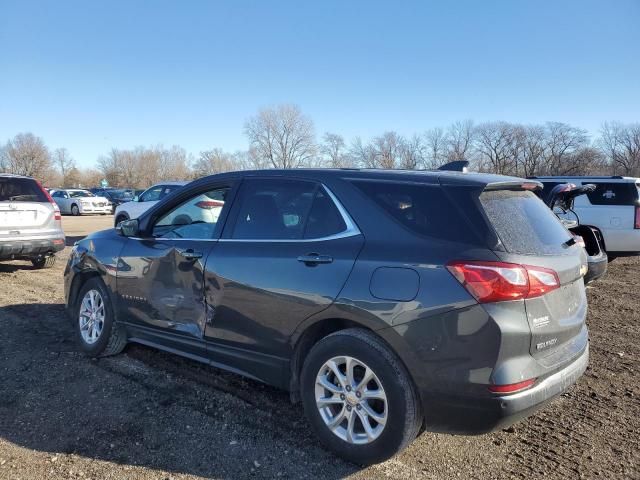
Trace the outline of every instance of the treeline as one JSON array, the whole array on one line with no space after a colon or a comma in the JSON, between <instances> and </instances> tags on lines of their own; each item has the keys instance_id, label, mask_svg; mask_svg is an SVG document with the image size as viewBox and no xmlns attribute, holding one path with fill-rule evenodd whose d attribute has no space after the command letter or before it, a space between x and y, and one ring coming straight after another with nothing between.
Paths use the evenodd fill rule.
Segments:
<instances>
[{"instance_id":1,"label":"treeline","mask_svg":"<svg viewBox=\"0 0 640 480\"><path fill-rule=\"evenodd\" d=\"M317 140L312 120L293 105L281 105L259 111L245 123L244 132L248 141L248 150L233 153L217 148L201 152L197 156L176 145L166 149L162 145L129 149L114 149L97 159L96 168L80 169L65 147L50 151L42 139L30 133L18 134L0 149L0 171L34 176L50 186L95 186L104 177L112 186L145 187L164 180L187 180L214 173L250 168L349 167L423 169L434 169L450 161L469 160L472 170L519 176L546 175L623 175L640 177L640 124L605 123L594 138L587 131L564 123L550 122L540 125L525 125L500 121L475 124L470 120L457 122L443 128L434 128L408 137L391 130L366 141L358 137L347 141L341 134L326 132Z\"/></svg>"}]
</instances>

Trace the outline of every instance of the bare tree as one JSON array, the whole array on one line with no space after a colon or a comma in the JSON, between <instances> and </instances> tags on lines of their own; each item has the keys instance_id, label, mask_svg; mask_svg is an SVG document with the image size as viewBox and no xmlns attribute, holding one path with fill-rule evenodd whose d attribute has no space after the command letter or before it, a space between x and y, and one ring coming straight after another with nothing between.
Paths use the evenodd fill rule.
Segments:
<instances>
[{"instance_id":1,"label":"bare tree","mask_svg":"<svg viewBox=\"0 0 640 480\"><path fill-rule=\"evenodd\" d=\"M344 138L340 135L326 132L322 138L322 142L319 147L319 151L323 158L323 163L330 168L346 168L352 166L352 160L349 156Z\"/></svg>"},{"instance_id":2,"label":"bare tree","mask_svg":"<svg viewBox=\"0 0 640 480\"><path fill-rule=\"evenodd\" d=\"M431 169L436 169L447 162L447 140L443 128L434 128L424 133L425 151L425 158L426 168Z\"/></svg>"},{"instance_id":3,"label":"bare tree","mask_svg":"<svg viewBox=\"0 0 640 480\"><path fill-rule=\"evenodd\" d=\"M423 168L425 163L425 153L426 147L421 136L414 134L411 138L403 141L401 147L401 158L400 167L404 169L414 169Z\"/></svg>"},{"instance_id":4,"label":"bare tree","mask_svg":"<svg viewBox=\"0 0 640 480\"><path fill-rule=\"evenodd\" d=\"M73 186L78 183L78 178L79 178L75 164L75 160L71 156L66 148L62 147L55 150L53 154L53 163L60 173L62 180L62 185L66 187ZM70 171L76 168L76 172L69 178Z\"/></svg>"},{"instance_id":5,"label":"bare tree","mask_svg":"<svg viewBox=\"0 0 640 480\"><path fill-rule=\"evenodd\" d=\"M402 162L402 155L405 140L395 131L388 131L379 136L372 139L369 149L369 161L373 163L367 165L372 168L377 168L388 169L399 168Z\"/></svg>"},{"instance_id":6,"label":"bare tree","mask_svg":"<svg viewBox=\"0 0 640 480\"><path fill-rule=\"evenodd\" d=\"M0 168L5 172L34 177L44 182L51 165L50 153L42 138L36 136L31 133L20 133L7 142L1 153Z\"/></svg>"},{"instance_id":7,"label":"bare tree","mask_svg":"<svg viewBox=\"0 0 640 480\"><path fill-rule=\"evenodd\" d=\"M363 143L361 137L355 137L351 143L349 150L350 157L353 164L360 167L373 168L375 167L375 152L371 146Z\"/></svg>"},{"instance_id":8,"label":"bare tree","mask_svg":"<svg viewBox=\"0 0 640 480\"><path fill-rule=\"evenodd\" d=\"M514 143L516 139L514 132L514 126L505 122L486 122L478 126L476 130L477 140L477 148L480 155L480 165L482 170L500 174L515 174L516 163L514 155L515 147Z\"/></svg>"},{"instance_id":9,"label":"bare tree","mask_svg":"<svg viewBox=\"0 0 640 480\"><path fill-rule=\"evenodd\" d=\"M203 176L235 170L236 168L234 156L218 148L213 148L215 149L200 152L200 156L193 166L193 177L198 178Z\"/></svg>"},{"instance_id":10,"label":"bare tree","mask_svg":"<svg viewBox=\"0 0 640 480\"><path fill-rule=\"evenodd\" d=\"M519 146L519 155L517 159L517 174L527 177L541 173L541 168L544 163L547 149L546 144L545 131L543 127L539 126L527 126L518 128L515 133L517 142Z\"/></svg>"},{"instance_id":11,"label":"bare tree","mask_svg":"<svg viewBox=\"0 0 640 480\"><path fill-rule=\"evenodd\" d=\"M274 168L295 168L305 166L311 163L315 155L316 150L314 129L312 120L304 115L296 105L280 105L275 107L260 110L257 115L249 119L245 125L245 133L250 143L250 149L259 157L267 161Z\"/></svg>"},{"instance_id":12,"label":"bare tree","mask_svg":"<svg viewBox=\"0 0 640 480\"><path fill-rule=\"evenodd\" d=\"M469 160L470 152L473 147L475 129L472 120L465 120L456 122L449 126L446 136L447 140L447 161L453 161Z\"/></svg>"},{"instance_id":13,"label":"bare tree","mask_svg":"<svg viewBox=\"0 0 640 480\"><path fill-rule=\"evenodd\" d=\"M546 173L550 175L562 175L575 174L579 173L579 165L576 161L575 155L577 151L588 146L588 137L585 130L574 127L563 123L555 122L548 122L545 127L547 148Z\"/></svg>"},{"instance_id":14,"label":"bare tree","mask_svg":"<svg viewBox=\"0 0 640 480\"><path fill-rule=\"evenodd\" d=\"M613 173L631 176L640 176L640 123L626 125L616 122L608 122L603 125L601 132L600 147L604 154L608 156L610 160Z\"/></svg>"}]
</instances>

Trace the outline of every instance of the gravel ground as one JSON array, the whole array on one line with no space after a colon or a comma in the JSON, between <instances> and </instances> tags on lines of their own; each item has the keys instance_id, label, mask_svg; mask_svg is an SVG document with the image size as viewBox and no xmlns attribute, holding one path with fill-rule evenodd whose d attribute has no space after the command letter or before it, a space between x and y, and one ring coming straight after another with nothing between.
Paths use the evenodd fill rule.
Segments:
<instances>
[{"instance_id":1,"label":"gravel ground","mask_svg":"<svg viewBox=\"0 0 640 480\"><path fill-rule=\"evenodd\" d=\"M640 394L638 364L640 353L640 260L620 258L611 264L608 276L589 289L591 346L591 366L578 384L534 416L503 431L473 438L425 433L402 454L385 463L364 469L344 462L322 449L305 421L300 405L290 405L287 393L208 366L132 344L119 356L90 361L77 351L71 327L63 311L62 271L70 248L65 249L52 270L34 271L28 262L3 262L0 268L0 479L80 478L87 479L277 478L421 478L430 479L565 478L640 479ZM112 217L63 218L69 243L94 230L111 226Z\"/></svg>"}]
</instances>

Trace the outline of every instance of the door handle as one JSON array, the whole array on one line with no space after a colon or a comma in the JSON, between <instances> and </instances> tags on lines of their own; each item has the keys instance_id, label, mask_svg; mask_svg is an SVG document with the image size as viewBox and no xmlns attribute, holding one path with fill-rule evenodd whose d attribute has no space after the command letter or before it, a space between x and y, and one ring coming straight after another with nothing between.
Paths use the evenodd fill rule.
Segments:
<instances>
[{"instance_id":1,"label":"door handle","mask_svg":"<svg viewBox=\"0 0 640 480\"><path fill-rule=\"evenodd\" d=\"M333 258L329 256L325 255L321 255L314 253L300 256L297 259L298 261L304 263L308 266L312 266L320 264L327 264L333 262Z\"/></svg>"},{"instance_id":2,"label":"door handle","mask_svg":"<svg viewBox=\"0 0 640 480\"><path fill-rule=\"evenodd\" d=\"M188 249L184 250L177 249L177 252L184 258L188 260L196 260L202 258L203 254L201 252L197 252L192 249Z\"/></svg>"}]
</instances>

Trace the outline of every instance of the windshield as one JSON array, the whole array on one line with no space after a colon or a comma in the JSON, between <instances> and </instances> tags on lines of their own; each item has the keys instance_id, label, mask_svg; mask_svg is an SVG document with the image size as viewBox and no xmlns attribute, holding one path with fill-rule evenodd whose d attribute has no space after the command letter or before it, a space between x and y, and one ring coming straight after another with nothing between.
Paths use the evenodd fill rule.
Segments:
<instances>
[{"instance_id":1,"label":"windshield","mask_svg":"<svg viewBox=\"0 0 640 480\"><path fill-rule=\"evenodd\" d=\"M96 196L90 192L86 190L70 190L72 191L68 191L70 198L93 197Z\"/></svg>"},{"instance_id":2,"label":"windshield","mask_svg":"<svg viewBox=\"0 0 640 480\"><path fill-rule=\"evenodd\" d=\"M112 190L108 192L110 197L117 199L132 199L134 195L132 190L126 190L122 189L124 190Z\"/></svg>"}]
</instances>

